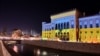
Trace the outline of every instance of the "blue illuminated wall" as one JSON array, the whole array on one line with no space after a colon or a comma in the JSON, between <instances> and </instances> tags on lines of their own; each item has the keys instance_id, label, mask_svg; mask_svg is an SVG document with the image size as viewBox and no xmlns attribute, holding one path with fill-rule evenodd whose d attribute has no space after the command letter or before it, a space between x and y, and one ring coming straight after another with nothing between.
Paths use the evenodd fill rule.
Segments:
<instances>
[{"instance_id":1,"label":"blue illuminated wall","mask_svg":"<svg viewBox=\"0 0 100 56\"><path fill-rule=\"evenodd\" d=\"M53 25L59 24L60 27L57 26L58 29L64 29L66 27L71 28L72 24L74 28L75 26L75 16L73 14L72 16L60 17L62 18L57 18L51 21L51 23L55 24ZM68 21L69 25L70 26L65 25L64 27L64 23L67 23ZM61 24L62 24L62 25L61 26Z\"/></svg>"},{"instance_id":2,"label":"blue illuminated wall","mask_svg":"<svg viewBox=\"0 0 100 56\"><path fill-rule=\"evenodd\" d=\"M80 28L93 28L97 27L95 26L100 27L100 15L95 15L93 16L86 17L82 18L79 18L79 22Z\"/></svg>"},{"instance_id":3,"label":"blue illuminated wall","mask_svg":"<svg viewBox=\"0 0 100 56\"><path fill-rule=\"evenodd\" d=\"M84 17L79 19L79 23L80 33L79 34L82 42L87 42L92 43L90 42L95 43L100 42L100 15L94 15L92 16Z\"/></svg>"}]
</instances>

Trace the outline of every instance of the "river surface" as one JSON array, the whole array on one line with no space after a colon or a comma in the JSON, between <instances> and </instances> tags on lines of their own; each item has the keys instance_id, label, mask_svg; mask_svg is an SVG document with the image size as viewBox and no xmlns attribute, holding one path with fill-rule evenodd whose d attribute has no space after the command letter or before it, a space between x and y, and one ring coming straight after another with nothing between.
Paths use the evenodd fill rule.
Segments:
<instances>
[{"instance_id":1,"label":"river surface","mask_svg":"<svg viewBox=\"0 0 100 56\"><path fill-rule=\"evenodd\" d=\"M100 56L100 54L87 53L77 52L73 51L69 51L57 50L49 48L41 47L29 45L17 44L18 45L14 45L18 47L16 48L15 46L15 50L18 49L19 50L17 50L20 55L23 56Z\"/></svg>"}]
</instances>

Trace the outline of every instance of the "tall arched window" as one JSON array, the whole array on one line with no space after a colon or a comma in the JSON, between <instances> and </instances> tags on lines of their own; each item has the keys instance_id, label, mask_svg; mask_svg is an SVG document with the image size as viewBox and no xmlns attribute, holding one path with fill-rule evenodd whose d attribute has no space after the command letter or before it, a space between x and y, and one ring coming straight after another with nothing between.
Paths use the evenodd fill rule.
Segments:
<instances>
[{"instance_id":1,"label":"tall arched window","mask_svg":"<svg viewBox=\"0 0 100 56\"><path fill-rule=\"evenodd\" d=\"M63 29L63 23L61 23L61 29Z\"/></svg>"},{"instance_id":2,"label":"tall arched window","mask_svg":"<svg viewBox=\"0 0 100 56\"><path fill-rule=\"evenodd\" d=\"M67 22L67 29L69 29L69 22Z\"/></svg>"},{"instance_id":3,"label":"tall arched window","mask_svg":"<svg viewBox=\"0 0 100 56\"><path fill-rule=\"evenodd\" d=\"M93 28L93 26L94 25L90 24L90 28Z\"/></svg>"},{"instance_id":4,"label":"tall arched window","mask_svg":"<svg viewBox=\"0 0 100 56\"><path fill-rule=\"evenodd\" d=\"M87 28L87 21L85 21L84 24L84 28Z\"/></svg>"},{"instance_id":5,"label":"tall arched window","mask_svg":"<svg viewBox=\"0 0 100 56\"><path fill-rule=\"evenodd\" d=\"M80 24L79 26L81 30L82 27L82 21L79 21L79 25Z\"/></svg>"},{"instance_id":6,"label":"tall arched window","mask_svg":"<svg viewBox=\"0 0 100 56\"><path fill-rule=\"evenodd\" d=\"M80 30L82 27L82 25L80 25Z\"/></svg>"},{"instance_id":7,"label":"tall arched window","mask_svg":"<svg viewBox=\"0 0 100 56\"><path fill-rule=\"evenodd\" d=\"M58 29L57 25L56 23L55 27L56 31Z\"/></svg>"},{"instance_id":8,"label":"tall arched window","mask_svg":"<svg viewBox=\"0 0 100 56\"><path fill-rule=\"evenodd\" d=\"M74 21L71 21L71 28L74 28Z\"/></svg>"},{"instance_id":9,"label":"tall arched window","mask_svg":"<svg viewBox=\"0 0 100 56\"><path fill-rule=\"evenodd\" d=\"M64 30L66 27L66 22L64 22Z\"/></svg>"},{"instance_id":10,"label":"tall arched window","mask_svg":"<svg viewBox=\"0 0 100 56\"><path fill-rule=\"evenodd\" d=\"M58 29L60 29L60 22L58 25Z\"/></svg>"},{"instance_id":11,"label":"tall arched window","mask_svg":"<svg viewBox=\"0 0 100 56\"><path fill-rule=\"evenodd\" d=\"M84 28L87 28L87 25L85 23Z\"/></svg>"},{"instance_id":12,"label":"tall arched window","mask_svg":"<svg viewBox=\"0 0 100 56\"><path fill-rule=\"evenodd\" d=\"M93 22L94 21L90 20L90 28L93 28Z\"/></svg>"},{"instance_id":13,"label":"tall arched window","mask_svg":"<svg viewBox=\"0 0 100 56\"><path fill-rule=\"evenodd\" d=\"M96 20L96 28L100 27L99 26L99 20Z\"/></svg>"},{"instance_id":14,"label":"tall arched window","mask_svg":"<svg viewBox=\"0 0 100 56\"><path fill-rule=\"evenodd\" d=\"M54 30L54 27L52 27L52 30Z\"/></svg>"}]
</instances>

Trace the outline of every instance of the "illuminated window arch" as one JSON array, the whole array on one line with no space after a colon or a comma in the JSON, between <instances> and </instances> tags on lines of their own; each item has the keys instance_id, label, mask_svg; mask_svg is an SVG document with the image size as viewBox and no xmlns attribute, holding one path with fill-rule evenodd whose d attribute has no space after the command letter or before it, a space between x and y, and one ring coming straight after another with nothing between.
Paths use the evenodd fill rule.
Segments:
<instances>
[{"instance_id":1,"label":"illuminated window arch","mask_svg":"<svg viewBox=\"0 0 100 56\"><path fill-rule=\"evenodd\" d=\"M99 29L98 31L95 32L99 33Z\"/></svg>"},{"instance_id":2,"label":"illuminated window arch","mask_svg":"<svg viewBox=\"0 0 100 56\"><path fill-rule=\"evenodd\" d=\"M59 29L63 29L63 23L61 23L61 28Z\"/></svg>"},{"instance_id":3,"label":"illuminated window arch","mask_svg":"<svg viewBox=\"0 0 100 56\"><path fill-rule=\"evenodd\" d=\"M87 25L85 23L84 28L87 28Z\"/></svg>"},{"instance_id":4,"label":"illuminated window arch","mask_svg":"<svg viewBox=\"0 0 100 56\"><path fill-rule=\"evenodd\" d=\"M66 22L64 22L64 30L66 27Z\"/></svg>"},{"instance_id":5,"label":"illuminated window arch","mask_svg":"<svg viewBox=\"0 0 100 56\"><path fill-rule=\"evenodd\" d=\"M56 30L58 28L56 23L55 28Z\"/></svg>"},{"instance_id":6,"label":"illuminated window arch","mask_svg":"<svg viewBox=\"0 0 100 56\"><path fill-rule=\"evenodd\" d=\"M54 30L54 27L52 27L52 30Z\"/></svg>"},{"instance_id":7,"label":"illuminated window arch","mask_svg":"<svg viewBox=\"0 0 100 56\"><path fill-rule=\"evenodd\" d=\"M87 21L85 21L84 24L84 28L87 28Z\"/></svg>"},{"instance_id":8,"label":"illuminated window arch","mask_svg":"<svg viewBox=\"0 0 100 56\"><path fill-rule=\"evenodd\" d=\"M74 28L74 21L71 21L71 28Z\"/></svg>"},{"instance_id":9,"label":"illuminated window arch","mask_svg":"<svg viewBox=\"0 0 100 56\"><path fill-rule=\"evenodd\" d=\"M99 20L96 20L96 26L98 29L99 25Z\"/></svg>"},{"instance_id":10,"label":"illuminated window arch","mask_svg":"<svg viewBox=\"0 0 100 56\"><path fill-rule=\"evenodd\" d=\"M85 31L85 35L87 32L88 31Z\"/></svg>"},{"instance_id":11,"label":"illuminated window arch","mask_svg":"<svg viewBox=\"0 0 100 56\"><path fill-rule=\"evenodd\" d=\"M94 21L90 20L90 28L93 28L93 22Z\"/></svg>"},{"instance_id":12,"label":"illuminated window arch","mask_svg":"<svg viewBox=\"0 0 100 56\"><path fill-rule=\"evenodd\" d=\"M80 30L82 27L82 21L79 22L80 26L79 24Z\"/></svg>"},{"instance_id":13,"label":"illuminated window arch","mask_svg":"<svg viewBox=\"0 0 100 56\"><path fill-rule=\"evenodd\" d=\"M82 25L80 25L80 30L82 27Z\"/></svg>"},{"instance_id":14,"label":"illuminated window arch","mask_svg":"<svg viewBox=\"0 0 100 56\"><path fill-rule=\"evenodd\" d=\"M93 26L94 25L90 24L90 28L93 28Z\"/></svg>"},{"instance_id":15,"label":"illuminated window arch","mask_svg":"<svg viewBox=\"0 0 100 56\"><path fill-rule=\"evenodd\" d=\"M60 23L58 23L58 29L60 29Z\"/></svg>"},{"instance_id":16,"label":"illuminated window arch","mask_svg":"<svg viewBox=\"0 0 100 56\"><path fill-rule=\"evenodd\" d=\"M65 28L69 29L69 22L67 22L67 27Z\"/></svg>"}]
</instances>

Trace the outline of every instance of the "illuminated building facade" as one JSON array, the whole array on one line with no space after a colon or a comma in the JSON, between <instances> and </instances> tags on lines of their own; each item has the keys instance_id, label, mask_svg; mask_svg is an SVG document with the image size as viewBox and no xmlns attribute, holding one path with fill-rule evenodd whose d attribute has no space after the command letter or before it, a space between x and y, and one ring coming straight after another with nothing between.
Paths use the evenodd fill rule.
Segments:
<instances>
[{"instance_id":1,"label":"illuminated building facade","mask_svg":"<svg viewBox=\"0 0 100 56\"><path fill-rule=\"evenodd\" d=\"M78 33L78 20L79 12L76 10L71 10L73 11L64 12L59 14L53 15L51 17L51 23L49 23L43 22L42 25L42 36L43 38L47 37L45 38L51 38L49 39L57 37L63 40L75 41L78 39L75 37L78 37L78 34L75 33ZM67 37L68 37L68 38L67 39Z\"/></svg>"},{"instance_id":2,"label":"illuminated building facade","mask_svg":"<svg viewBox=\"0 0 100 56\"><path fill-rule=\"evenodd\" d=\"M91 42L95 43L96 42L100 42L100 15L95 15L91 16L85 17L79 19L79 23L80 33L79 34L82 42L87 42L91 43Z\"/></svg>"},{"instance_id":3,"label":"illuminated building facade","mask_svg":"<svg viewBox=\"0 0 100 56\"><path fill-rule=\"evenodd\" d=\"M83 42L92 43L90 42L95 43L100 42L100 15L88 16L89 17L78 18L82 15L78 12L80 11L74 10L70 11L69 11L61 13L55 15L51 15L51 22L50 23L42 22L42 38L53 39L57 38L56 37L62 40L71 41L69 42L74 42L78 41Z\"/></svg>"}]
</instances>

